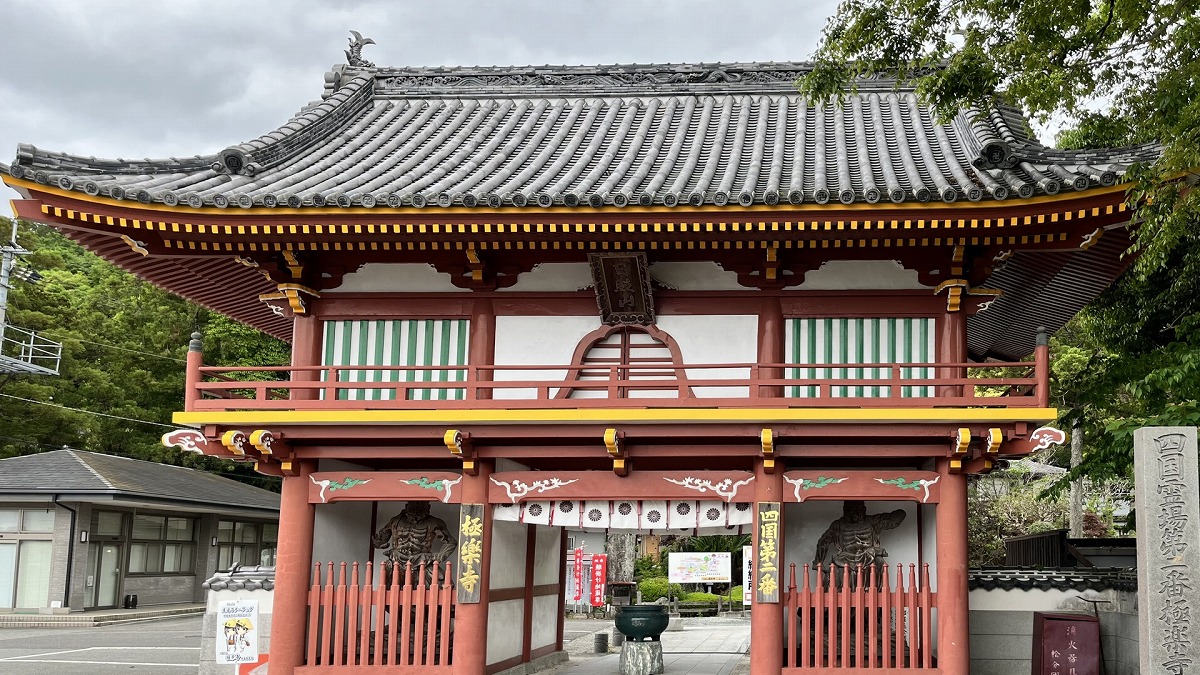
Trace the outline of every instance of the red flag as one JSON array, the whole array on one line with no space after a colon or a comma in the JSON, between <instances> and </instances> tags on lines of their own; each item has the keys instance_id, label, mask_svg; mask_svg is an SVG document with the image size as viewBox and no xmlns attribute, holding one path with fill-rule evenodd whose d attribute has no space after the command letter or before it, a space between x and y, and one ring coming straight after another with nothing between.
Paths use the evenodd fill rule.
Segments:
<instances>
[{"instance_id":1,"label":"red flag","mask_svg":"<svg viewBox=\"0 0 1200 675\"><path fill-rule=\"evenodd\" d=\"M592 558L591 593L591 606L598 607L605 605L607 562L607 555L601 554L594 554Z\"/></svg>"},{"instance_id":2,"label":"red flag","mask_svg":"<svg viewBox=\"0 0 1200 675\"><path fill-rule=\"evenodd\" d=\"M581 600L582 596L583 570L583 547L574 549L574 571L575 591L574 600L577 601Z\"/></svg>"}]
</instances>

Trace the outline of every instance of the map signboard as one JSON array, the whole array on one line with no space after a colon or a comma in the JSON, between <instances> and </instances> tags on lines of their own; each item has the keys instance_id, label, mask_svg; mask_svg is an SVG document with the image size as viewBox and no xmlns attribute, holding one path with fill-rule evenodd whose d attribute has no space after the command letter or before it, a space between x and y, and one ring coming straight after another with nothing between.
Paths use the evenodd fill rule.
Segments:
<instances>
[{"instance_id":1,"label":"map signboard","mask_svg":"<svg viewBox=\"0 0 1200 675\"><path fill-rule=\"evenodd\" d=\"M671 552L669 556L668 569L669 583L729 583L731 579L731 565L732 557L730 552Z\"/></svg>"}]
</instances>

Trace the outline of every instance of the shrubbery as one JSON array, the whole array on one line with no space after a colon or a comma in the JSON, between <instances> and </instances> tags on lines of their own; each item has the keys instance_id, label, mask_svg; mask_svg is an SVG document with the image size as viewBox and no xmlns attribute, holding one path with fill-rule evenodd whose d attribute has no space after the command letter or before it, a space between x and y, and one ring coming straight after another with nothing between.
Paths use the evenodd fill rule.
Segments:
<instances>
[{"instance_id":1,"label":"shrubbery","mask_svg":"<svg viewBox=\"0 0 1200 675\"><path fill-rule=\"evenodd\" d=\"M682 595L682 587L678 584L670 584L668 578L664 577L650 577L641 580L638 584L638 588L640 592L643 603L649 603L667 596L669 591L671 596L676 597Z\"/></svg>"}]
</instances>

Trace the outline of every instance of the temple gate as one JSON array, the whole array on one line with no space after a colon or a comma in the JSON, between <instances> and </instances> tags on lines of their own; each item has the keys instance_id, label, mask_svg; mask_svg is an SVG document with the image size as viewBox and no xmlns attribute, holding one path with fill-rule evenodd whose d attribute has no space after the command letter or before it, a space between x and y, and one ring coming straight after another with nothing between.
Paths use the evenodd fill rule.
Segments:
<instances>
[{"instance_id":1,"label":"temple gate","mask_svg":"<svg viewBox=\"0 0 1200 675\"><path fill-rule=\"evenodd\" d=\"M0 166L20 217L51 224L101 256L146 279L291 343L292 363L275 369L206 366L201 335L190 344L183 410L165 444L249 463L284 480L270 662L275 675L350 671L492 673L562 654L566 527L669 533L748 532L755 542L752 672L831 673L867 666L886 672L967 673L966 477L1064 439L1049 403L1047 337L1122 271L1130 218L1120 183L1131 163L1156 159L1158 146L1075 152L1045 148L1028 135L1018 113L999 102L940 123L903 83L863 81L841 106L807 103L791 88L804 63L537 68L383 68L359 59L327 73L323 98L274 132L210 156L156 161L99 160L20 146L13 164Z\"/></svg>"}]
</instances>

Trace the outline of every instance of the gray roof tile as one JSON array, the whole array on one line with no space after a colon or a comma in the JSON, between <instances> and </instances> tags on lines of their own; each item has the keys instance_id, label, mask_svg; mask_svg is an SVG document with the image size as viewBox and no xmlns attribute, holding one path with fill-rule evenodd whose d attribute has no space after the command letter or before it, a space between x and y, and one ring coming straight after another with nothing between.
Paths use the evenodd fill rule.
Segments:
<instances>
[{"instance_id":1,"label":"gray roof tile","mask_svg":"<svg viewBox=\"0 0 1200 675\"><path fill-rule=\"evenodd\" d=\"M279 510L278 494L202 471L110 455L65 449L30 455L19 456L0 460L0 494L59 494L65 497L72 494L97 494L209 504L224 504L256 509Z\"/></svg>"},{"instance_id":2,"label":"gray roof tile","mask_svg":"<svg viewBox=\"0 0 1200 675\"><path fill-rule=\"evenodd\" d=\"M910 89L887 80L862 80L844 104L807 105L792 84L808 68L799 62L575 67L362 69L340 66L326 76L326 95L278 129L214 155L184 159L130 161L83 158L20 145L10 174L113 199L200 207L463 206L479 208L513 206L740 205L813 202L942 201L1024 198L1115 183L1131 163L1157 159L1159 144L1105 150L1065 151L1044 147L1031 136L1021 111L1000 102L985 110L965 110L949 123L940 124Z\"/></svg>"}]
</instances>

